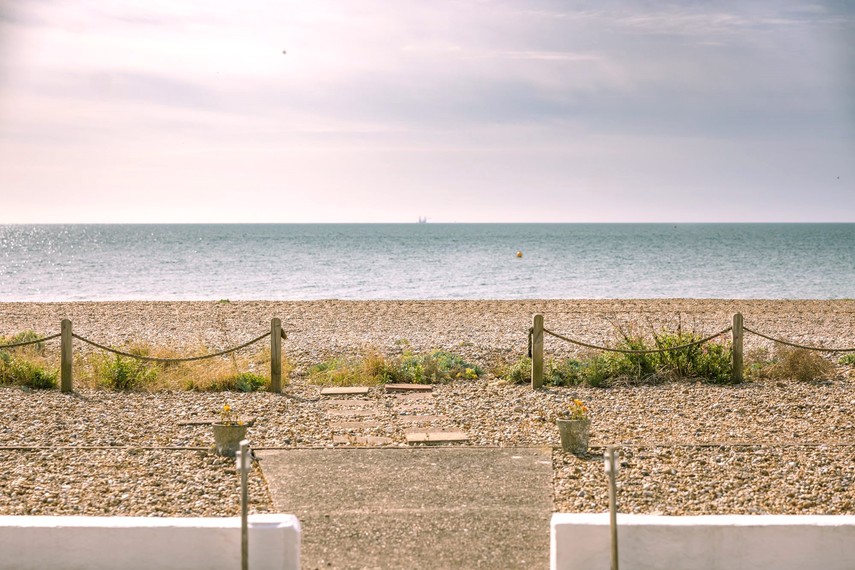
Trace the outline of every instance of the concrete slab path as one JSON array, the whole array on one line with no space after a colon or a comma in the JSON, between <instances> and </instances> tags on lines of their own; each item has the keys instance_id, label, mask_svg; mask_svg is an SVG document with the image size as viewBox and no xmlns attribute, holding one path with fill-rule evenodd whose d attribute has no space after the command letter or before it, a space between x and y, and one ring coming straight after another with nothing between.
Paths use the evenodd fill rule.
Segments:
<instances>
[{"instance_id":1,"label":"concrete slab path","mask_svg":"<svg viewBox=\"0 0 855 570\"><path fill-rule=\"evenodd\" d=\"M320 449L258 451L276 511L298 515L303 529L301 553L303 570L328 569L545 569L549 567L549 522L553 506L551 450L547 448L452 448Z\"/></svg>"}]
</instances>

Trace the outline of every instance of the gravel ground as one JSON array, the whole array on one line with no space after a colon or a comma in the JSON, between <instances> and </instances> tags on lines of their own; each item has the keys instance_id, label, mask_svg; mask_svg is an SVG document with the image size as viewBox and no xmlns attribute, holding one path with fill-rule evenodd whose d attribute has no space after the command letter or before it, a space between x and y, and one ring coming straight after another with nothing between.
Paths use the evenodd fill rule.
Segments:
<instances>
[{"instance_id":1,"label":"gravel ground","mask_svg":"<svg viewBox=\"0 0 855 570\"><path fill-rule=\"evenodd\" d=\"M837 379L823 383L755 382L732 388L689 383L604 389L551 388L536 392L489 378L437 386L432 397L411 404L374 387L365 399L379 425L352 432L389 438L389 446L404 446L408 414L438 415L431 427L467 431L472 446L552 445L556 511L603 511L608 506L601 446L623 443L619 498L621 512L677 514L777 513L796 514L855 514L855 377L843 370ZM0 387L0 514L61 514L173 516L237 516L238 480L231 462L208 451L213 442L209 426L178 423L214 417L226 401L243 416L257 418L248 435L254 447L330 447L339 403L319 397L319 387L306 385L298 373L282 395L169 392L128 394L83 389L73 395ZM855 345L855 301L673 301L380 302L0 304L0 336L30 329L50 335L64 315L73 319L76 332L116 346L131 338L162 346L197 347L200 339L212 348L222 348L258 335L274 313L287 322L290 333L285 349L301 368L330 354L359 352L369 345L391 350L396 339L407 338L415 350L447 347L483 363L522 353L531 312L544 312L548 327L595 342L611 339L610 321L672 325L678 320L701 333L727 327L732 311L741 310L748 326L800 342ZM570 399L583 398L592 410L592 455L580 458L560 452L554 418ZM251 474L252 512L268 512L272 507L260 469ZM554 354L568 353L568 346L550 342L546 349ZM201 449L167 450L153 447L188 447Z\"/></svg>"}]
</instances>

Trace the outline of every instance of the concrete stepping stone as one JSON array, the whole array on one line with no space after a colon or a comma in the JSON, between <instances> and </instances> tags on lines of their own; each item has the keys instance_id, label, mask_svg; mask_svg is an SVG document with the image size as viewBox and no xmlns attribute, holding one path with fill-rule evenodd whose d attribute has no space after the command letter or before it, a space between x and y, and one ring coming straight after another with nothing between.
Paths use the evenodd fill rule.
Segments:
<instances>
[{"instance_id":1,"label":"concrete stepping stone","mask_svg":"<svg viewBox=\"0 0 855 570\"><path fill-rule=\"evenodd\" d=\"M374 409L345 408L347 409L334 410L327 410L327 415L335 417L358 417L373 416L382 413L381 410Z\"/></svg>"},{"instance_id":2,"label":"concrete stepping stone","mask_svg":"<svg viewBox=\"0 0 855 570\"><path fill-rule=\"evenodd\" d=\"M359 436L335 435L332 442L336 445L375 445L375 446L392 444L393 440L389 437L377 436Z\"/></svg>"},{"instance_id":3,"label":"concrete stepping stone","mask_svg":"<svg viewBox=\"0 0 855 570\"><path fill-rule=\"evenodd\" d=\"M430 392L434 389L432 385L418 384L386 384L384 389L386 393L399 392L410 392L408 393L416 392L421 393L426 392Z\"/></svg>"},{"instance_id":4,"label":"concrete stepping stone","mask_svg":"<svg viewBox=\"0 0 855 570\"><path fill-rule=\"evenodd\" d=\"M413 424L426 423L434 422L439 420L446 419L446 416L428 415L399 415L398 418L400 422Z\"/></svg>"},{"instance_id":5,"label":"concrete stepping stone","mask_svg":"<svg viewBox=\"0 0 855 570\"><path fill-rule=\"evenodd\" d=\"M465 432L455 431L405 431L407 443L411 445L437 445L451 443L463 443L469 440L468 436Z\"/></svg>"},{"instance_id":6,"label":"concrete stepping stone","mask_svg":"<svg viewBox=\"0 0 855 570\"><path fill-rule=\"evenodd\" d=\"M374 421L345 421L341 422L331 422L330 427L335 430L348 429L365 429L377 427L381 427L384 422Z\"/></svg>"},{"instance_id":7,"label":"concrete stepping stone","mask_svg":"<svg viewBox=\"0 0 855 570\"><path fill-rule=\"evenodd\" d=\"M433 399L433 394L430 392L410 392L406 393L394 393L397 402L409 402L428 401Z\"/></svg>"},{"instance_id":8,"label":"concrete stepping stone","mask_svg":"<svg viewBox=\"0 0 855 570\"><path fill-rule=\"evenodd\" d=\"M341 400L333 399L328 401L328 406L332 406L346 408L350 407L357 408L363 408L372 406L376 406L377 401L366 399L362 400L356 399L345 399Z\"/></svg>"},{"instance_id":9,"label":"concrete stepping stone","mask_svg":"<svg viewBox=\"0 0 855 570\"><path fill-rule=\"evenodd\" d=\"M176 425L183 426L208 425L220 422L221 418L210 417L208 418L203 418L187 420L178 421ZM245 425L251 426L255 423L256 419L255 417L241 417L237 419Z\"/></svg>"},{"instance_id":10,"label":"concrete stepping stone","mask_svg":"<svg viewBox=\"0 0 855 570\"><path fill-rule=\"evenodd\" d=\"M434 403L432 399L416 399L409 401L400 401L393 404L395 408L399 410L423 409L434 406Z\"/></svg>"},{"instance_id":11,"label":"concrete stepping stone","mask_svg":"<svg viewBox=\"0 0 855 570\"><path fill-rule=\"evenodd\" d=\"M335 395L342 395L365 394L369 393L369 387L360 387L327 387L322 389L320 393L322 396Z\"/></svg>"}]
</instances>

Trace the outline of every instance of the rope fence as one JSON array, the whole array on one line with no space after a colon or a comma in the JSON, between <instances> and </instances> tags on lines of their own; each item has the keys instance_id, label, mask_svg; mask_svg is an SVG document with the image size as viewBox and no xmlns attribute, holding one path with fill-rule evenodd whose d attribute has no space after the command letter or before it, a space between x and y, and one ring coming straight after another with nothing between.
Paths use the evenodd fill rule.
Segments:
<instances>
[{"instance_id":1,"label":"rope fence","mask_svg":"<svg viewBox=\"0 0 855 570\"><path fill-rule=\"evenodd\" d=\"M281 378L282 364L281 340L287 339L286 333L282 330L280 318L272 318L270 330L242 344L213 353L189 357L165 358L147 356L115 349L74 333L72 327L72 322L68 319L62 319L61 324L61 332L53 335L38 339L0 345L0 349L18 347L35 344L59 338L61 339L60 390L64 393L73 393L73 338L104 351L121 356L143 361L163 363L175 363L197 361L223 356L237 351L252 345L270 336L270 364L271 368L270 381L270 391L281 394L282 382Z\"/></svg>"},{"instance_id":2,"label":"rope fence","mask_svg":"<svg viewBox=\"0 0 855 570\"><path fill-rule=\"evenodd\" d=\"M170 358L152 357L125 352L103 345L73 333L72 337L97 348L118 355L145 361L165 363L173 363L197 361L225 355L247 347L271 335L270 331L263 334L249 341L238 346L214 353L192 357Z\"/></svg>"},{"instance_id":3,"label":"rope fence","mask_svg":"<svg viewBox=\"0 0 855 570\"><path fill-rule=\"evenodd\" d=\"M664 348L637 350L623 349L593 345L561 335L545 328L543 332L557 338L576 345L596 350L633 355L638 355L660 353L670 352L684 349L703 344L713 339L723 335L731 331L731 326L705 338L678 346Z\"/></svg>"},{"instance_id":4,"label":"rope fence","mask_svg":"<svg viewBox=\"0 0 855 570\"><path fill-rule=\"evenodd\" d=\"M6 344L0 344L0 349L21 347L24 346L37 344L52 340L61 337L61 332L56 334L38 339L18 342Z\"/></svg>"},{"instance_id":5,"label":"rope fence","mask_svg":"<svg viewBox=\"0 0 855 570\"><path fill-rule=\"evenodd\" d=\"M543 339L545 334L575 345L595 350L632 355L665 353L688 349L711 341L728 333L732 334L732 382L738 383L743 381L743 336L747 332L776 343L800 349L829 353L842 352L855 352L855 348L829 348L804 345L773 337L744 326L742 315L737 313L733 317L733 325L707 336L678 346L649 349L625 349L598 345L560 334L544 327L543 315L534 315L533 326L528 329L528 354L532 361L532 387L536 389L543 386ZM197 361L223 356L237 351L270 337L271 359L271 391L281 393L281 340L287 338L278 318L272 318L270 330L242 344L213 353L188 357L164 358L141 355L115 349L74 333L71 321L65 318L61 323L61 332L41 338L4 344L0 344L0 349L14 348L46 342L57 338L61 338L61 392L72 392L72 340L76 339L97 348L117 355L144 361L163 363L175 363Z\"/></svg>"},{"instance_id":6,"label":"rope fence","mask_svg":"<svg viewBox=\"0 0 855 570\"><path fill-rule=\"evenodd\" d=\"M796 348L814 351L831 353L840 352L855 352L855 348L828 348L803 345L776 338L764 334L751 329L747 327L742 327L745 331L777 343Z\"/></svg>"},{"instance_id":7,"label":"rope fence","mask_svg":"<svg viewBox=\"0 0 855 570\"><path fill-rule=\"evenodd\" d=\"M743 315L736 313L733 317L733 325L700 339L677 346L651 349L626 349L596 345L557 333L544 327L543 315L534 315L533 326L528 329L528 355L531 359L532 375L531 385L534 390L543 386L543 338L545 334L575 345L595 350L632 355L658 354L688 349L711 341L728 333L732 334L732 382L737 383L743 382L743 358L744 350L743 343L744 333L747 332L776 343L805 350L829 353L855 352L855 348L829 348L804 345L773 337L743 326Z\"/></svg>"}]
</instances>

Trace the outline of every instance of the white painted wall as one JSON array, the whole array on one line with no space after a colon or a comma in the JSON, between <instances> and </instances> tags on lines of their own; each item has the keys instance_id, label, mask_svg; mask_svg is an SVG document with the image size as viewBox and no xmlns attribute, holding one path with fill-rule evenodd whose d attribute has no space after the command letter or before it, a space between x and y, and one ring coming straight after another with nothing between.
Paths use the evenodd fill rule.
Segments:
<instances>
[{"instance_id":1,"label":"white painted wall","mask_svg":"<svg viewBox=\"0 0 855 570\"><path fill-rule=\"evenodd\" d=\"M241 568L241 518L84 517L80 516L56 517L0 516L0 570L153 570L235 570ZM249 566L254 570L298 570L300 565L300 523L294 515L271 514L249 516Z\"/></svg>"},{"instance_id":2,"label":"white painted wall","mask_svg":"<svg viewBox=\"0 0 855 570\"><path fill-rule=\"evenodd\" d=\"M777 516L773 515L668 516L617 514L620 570L676 569L685 570L803 570L812 569L835 570L855 570L855 516ZM610 537L608 513L596 514L577 514L555 513L551 523L551 570L606 569L610 567Z\"/></svg>"}]
</instances>

